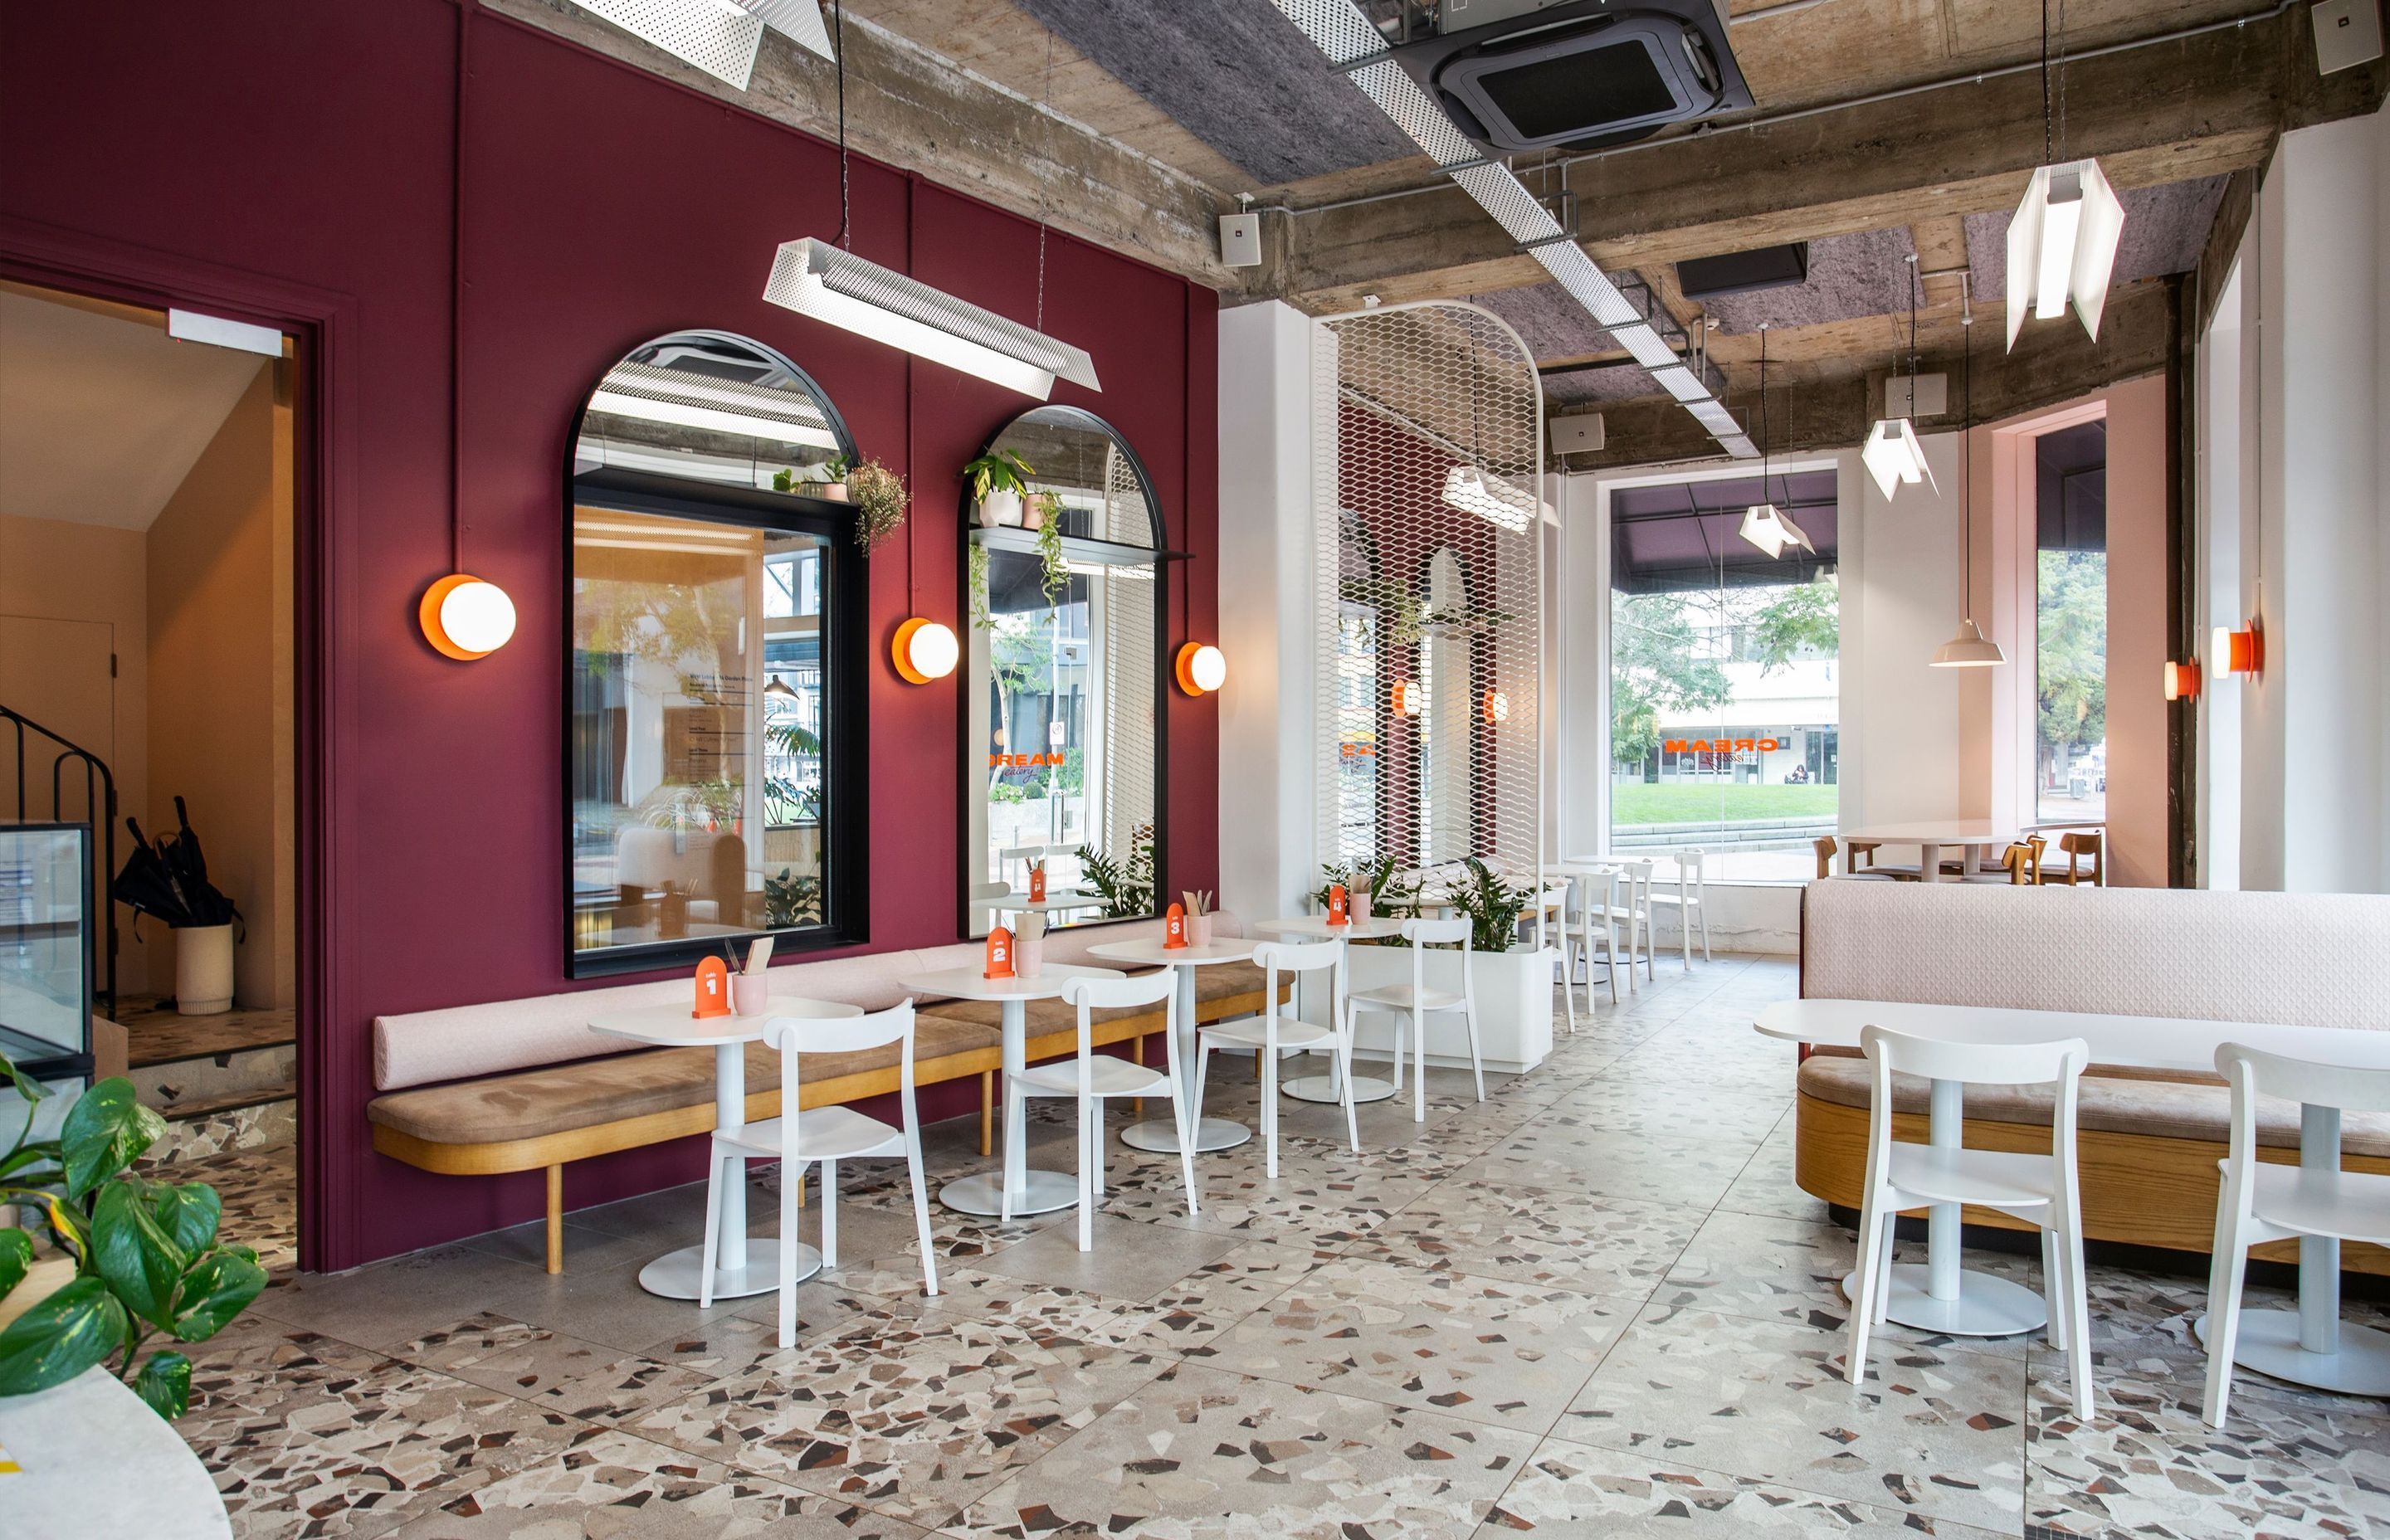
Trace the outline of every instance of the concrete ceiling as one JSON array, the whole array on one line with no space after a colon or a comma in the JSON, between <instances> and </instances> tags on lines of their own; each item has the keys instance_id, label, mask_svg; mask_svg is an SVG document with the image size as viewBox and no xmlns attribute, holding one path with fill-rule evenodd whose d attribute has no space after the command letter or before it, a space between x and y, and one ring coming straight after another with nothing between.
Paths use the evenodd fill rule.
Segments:
<instances>
[{"instance_id":1,"label":"concrete ceiling","mask_svg":"<svg viewBox=\"0 0 2390 1540\"><path fill-rule=\"evenodd\" d=\"M15 285L0 285L0 514L147 531L267 360L253 354L167 337L162 315L122 306L60 302Z\"/></svg>"}]
</instances>

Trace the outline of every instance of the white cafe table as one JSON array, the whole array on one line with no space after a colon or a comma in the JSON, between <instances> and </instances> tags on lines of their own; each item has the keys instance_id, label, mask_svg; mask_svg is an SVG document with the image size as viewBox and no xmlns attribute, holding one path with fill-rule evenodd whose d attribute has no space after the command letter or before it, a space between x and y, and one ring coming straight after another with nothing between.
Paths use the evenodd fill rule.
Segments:
<instances>
[{"instance_id":1,"label":"white cafe table","mask_svg":"<svg viewBox=\"0 0 2390 1540\"><path fill-rule=\"evenodd\" d=\"M1106 901L1099 895L1072 891L1054 891L1042 899L1033 899L1019 893L975 901L973 905L1008 913L1037 912L1047 914L1101 908Z\"/></svg>"},{"instance_id":2,"label":"white cafe table","mask_svg":"<svg viewBox=\"0 0 2390 1540\"><path fill-rule=\"evenodd\" d=\"M1166 966L1175 969L1176 984L1176 1058L1188 1103L1196 1116L1195 1150L1206 1152L1237 1147L1250 1141L1252 1133L1244 1124L1229 1120L1202 1117L1193 1099L1197 1056L1195 969L1200 967L1249 960L1255 943L1237 939L1171 949L1156 938L1095 944L1087 949L1090 956L1137 966ZM1128 1126L1122 1134L1123 1143L1149 1152L1176 1153L1180 1148L1176 1125L1168 1120L1150 1120Z\"/></svg>"},{"instance_id":3,"label":"white cafe table","mask_svg":"<svg viewBox=\"0 0 2390 1540\"><path fill-rule=\"evenodd\" d=\"M2013 824L1987 819L1940 819L1869 825L1837 830L1838 836L1847 845L1855 842L1919 847L1921 853L1920 870L1923 880L1955 880L1940 871L1944 848L1960 848L1964 853L1962 874L1981 869L1990 851L2004 848L2020 838L2020 831Z\"/></svg>"},{"instance_id":4,"label":"white cafe table","mask_svg":"<svg viewBox=\"0 0 2390 1540\"><path fill-rule=\"evenodd\" d=\"M231 1540L232 1528L213 1479L179 1432L103 1367L95 1367L50 1390L0 1399L0 1534L30 1540L54 1536L85 1540Z\"/></svg>"},{"instance_id":5,"label":"white cafe table","mask_svg":"<svg viewBox=\"0 0 2390 1540\"><path fill-rule=\"evenodd\" d=\"M736 1133L745 1124L745 1044L762 1039L767 1024L775 1019L846 1020L864 1014L858 1006L780 995L772 1000L767 1014L695 1018L687 1007L675 1005L599 1013L588 1022L594 1031L659 1046L712 1046L715 1057L716 1130ZM716 1298L741 1298L777 1290L779 1283L777 1247L749 1248L746 1181L742 1178L720 1186L720 1247L713 1292ZM701 1298L702 1246L689 1246L657 1258L642 1268L637 1280L646 1290L665 1298L694 1300ZM799 1283L819 1273L822 1263L816 1248L798 1246Z\"/></svg>"},{"instance_id":6,"label":"white cafe table","mask_svg":"<svg viewBox=\"0 0 2390 1540\"><path fill-rule=\"evenodd\" d=\"M1115 978L1121 975L1114 969L1048 964L1034 978L987 979L979 968L966 967L908 976L900 981L901 987L922 995L1000 1004L1002 1072L1008 1080L1025 1068L1026 1006L1030 1000L1059 998L1067 981L1078 978ZM1078 1189L1075 1175L1052 1171L1025 1169L1025 1131L1007 1117L1001 1173L980 1174L947 1184L938 1197L951 1210L981 1217L1001 1216L1008 1187L1011 1191L1011 1212L1017 1216L1039 1214L1076 1205Z\"/></svg>"},{"instance_id":7,"label":"white cafe table","mask_svg":"<svg viewBox=\"0 0 2390 1540\"><path fill-rule=\"evenodd\" d=\"M1281 918L1254 923L1254 930L1307 940L1375 940L1400 936L1404 920L1391 917L1350 918L1344 925L1331 927L1324 916ZM1335 1057L1330 1054L1329 1072L1280 1079L1280 1093L1308 1102L1341 1104L1343 1097L1338 1083ZM1356 1073L1352 1080L1353 1098L1356 1104L1392 1099L1398 1091L1392 1080ZM1338 1008L1337 1002L1330 1002L1330 1011ZM1309 987L1299 980L1298 989Z\"/></svg>"},{"instance_id":8,"label":"white cafe table","mask_svg":"<svg viewBox=\"0 0 2390 1540\"><path fill-rule=\"evenodd\" d=\"M1980 1044L2037 1043L2082 1038L2094 1064L2212 1073L2217 1047L2229 1042L2301 1060L2390 1072L2390 1033L2280 1024L1822 998L1777 1002L1762 1009L1755 1024L1765 1035L1818 1046L1857 1048L1862 1027L1871 1024L1925 1038ZM2242 1311L2236 1363L2282 1380L2358 1394L2390 1395L2390 1333L2340 1322L2339 1241L2311 1237L2300 1239L2298 1310ZM2039 1297L2005 1280L1960 1268L1960 1205L1929 1209L1927 1264L1895 1267L1887 1315L1902 1324L1955 1336L1998 1336L2034 1330L2046 1319ZM2302 1110L2301 1167L2337 1171L2341 1165L2339 1110L2310 1105ZM1930 1140L1934 1147L1958 1147L1962 1136L1962 1085L1934 1080L1930 1084ZM1845 1292L1856 1294L1855 1277L1845 1277ZM2204 1315L2193 1329L2204 1336Z\"/></svg>"}]
</instances>

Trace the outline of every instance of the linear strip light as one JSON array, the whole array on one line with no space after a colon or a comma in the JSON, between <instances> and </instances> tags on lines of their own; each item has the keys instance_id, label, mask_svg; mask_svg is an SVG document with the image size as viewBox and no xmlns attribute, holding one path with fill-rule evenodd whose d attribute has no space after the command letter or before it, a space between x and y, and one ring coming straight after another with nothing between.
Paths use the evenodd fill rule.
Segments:
<instances>
[{"instance_id":1,"label":"linear strip light","mask_svg":"<svg viewBox=\"0 0 2390 1540\"><path fill-rule=\"evenodd\" d=\"M1456 465L1448 471L1442 494L1443 501L1452 507L1479 516L1504 530L1515 533L1526 530L1536 519L1539 500L1501 479L1489 477L1474 465Z\"/></svg>"},{"instance_id":2,"label":"linear strip light","mask_svg":"<svg viewBox=\"0 0 2390 1540\"><path fill-rule=\"evenodd\" d=\"M2037 169L2008 230L2006 288L2008 345L2011 352L2030 310L2034 319L2062 316L2070 301L2088 334L2096 341L2125 218L2124 207L2095 160L2087 159Z\"/></svg>"},{"instance_id":3,"label":"linear strip light","mask_svg":"<svg viewBox=\"0 0 2390 1540\"><path fill-rule=\"evenodd\" d=\"M591 409L648 421L741 434L800 446L837 450L840 446L835 437L822 428L687 403L655 400L601 387L588 399Z\"/></svg>"},{"instance_id":4,"label":"linear strip light","mask_svg":"<svg viewBox=\"0 0 2390 1540\"><path fill-rule=\"evenodd\" d=\"M1081 350L811 237L779 246L764 297L767 302L1042 400L1047 399L1058 376L1093 391L1101 391L1090 355Z\"/></svg>"},{"instance_id":5,"label":"linear strip light","mask_svg":"<svg viewBox=\"0 0 2390 1540\"><path fill-rule=\"evenodd\" d=\"M763 34L768 29L789 37L802 47L827 59L836 57L816 0L574 0L583 8L742 92L748 89Z\"/></svg>"},{"instance_id":6,"label":"linear strip light","mask_svg":"<svg viewBox=\"0 0 2390 1540\"><path fill-rule=\"evenodd\" d=\"M1758 450L1703 379L1690 369L1545 207L1506 166L1484 163L1484 156L1403 68L1386 57L1386 39L1352 0L1274 0L1275 5L1399 128L1442 168L1639 364L1735 458L1755 457Z\"/></svg>"}]
</instances>

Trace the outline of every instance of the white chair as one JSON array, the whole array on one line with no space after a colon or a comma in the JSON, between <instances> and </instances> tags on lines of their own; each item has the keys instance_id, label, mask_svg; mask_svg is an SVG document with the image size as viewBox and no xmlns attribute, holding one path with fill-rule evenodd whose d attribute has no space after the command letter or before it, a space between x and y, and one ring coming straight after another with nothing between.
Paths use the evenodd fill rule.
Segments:
<instances>
[{"instance_id":1,"label":"white chair","mask_svg":"<svg viewBox=\"0 0 2390 1540\"><path fill-rule=\"evenodd\" d=\"M1464 1014L1478 1101L1485 1099L1471 968L1473 923L1466 918L1407 920L1400 932L1412 953L1412 981L1349 993L1347 999L1356 1036L1358 1014L1365 1008L1391 1016L1397 1025L1394 1040L1394 1081L1399 1096L1405 1077L1402 1023L1408 1020L1415 1060L1414 1121L1424 1122L1425 1018L1428 1014L1458 1010ZM1462 988L1458 993L1428 987L1425 979L1426 949L1430 946L1458 944Z\"/></svg>"},{"instance_id":2,"label":"white chair","mask_svg":"<svg viewBox=\"0 0 2390 1540\"><path fill-rule=\"evenodd\" d=\"M1654 982L1651 898L1655 864L1650 861L1622 862L1618 867L1621 902L1613 901L1608 910L1609 919L1623 928L1629 988L1639 988L1636 982L1636 962L1639 955L1646 982Z\"/></svg>"},{"instance_id":3,"label":"white chair","mask_svg":"<svg viewBox=\"0 0 2390 1540\"><path fill-rule=\"evenodd\" d=\"M1619 975L1621 967L1617 941L1618 892L1623 874L1617 867L1605 867L1577 874L1583 895L1578 913L1579 939L1575 954L1585 960L1587 971L1587 1004L1589 1017L1593 1008L1591 972L1597 920L1600 926L1600 954L1605 970L1605 979L1613 1007L1619 1003ZM1631 956L1625 965L1631 982L1632 965Z\"/></svg>"},{"instance_id":4,"label":"white chair","mask_svg":"<svg viewBox=\"0 0 2390 1540\"><path fill-rule=\"evenodd\" d=\"M1000 881L972 884L970 892L970 902L975 913L974 918L984 914L987 928L992 928L1001 919L1001 910L995 905L1012 897L1012 889L1009 883Z\"/></svg>"},{"instance_id":5,"label":"white chair","mask_svg":"<svg viewBox=\"0 0 2390 1540\"><path fill-rule=\"evenodd\" d=\"M1103 1194L1103 1104L1107 1099L1160 1097L1171 1101L1190 1216L1199 1207L1190 1157L1191 1126L1178 1067L1177 982L1174 969L1163 968L1150 973L1115 978L1077 978L1065 982L1060 998L1077 1009L1077 1052L1073 1057L1023 1069L1006 1077L1006 1128L1023 1128L1023 1102L1030 1097L1073 1098L1078 1111L1078 1250L1091 1251L1093 1203ZM1091 1039L1094 1009L1146 1006L1165 1003L1166 1068L1153 1068L1094 1051ZM1001 1218L1011 1221L1011 1187L1006 1185Z\"/></svg>"},{"instance_id":6,"label":"white chair","mask_svg":"<svg viewBox=\"0 0 2390 1540\"><path fill-rule=\"evenodd\" d=\"M2294 1059L2229 1043L2220 1046L2214 1062L2231 1088L2231 1118L2215 1237L2205 1337L2209 1361L2203 1416L2211 1427L2224 1424L2240 1330L2246 1253L2255 1244L2291 1238L2390 1243L2390 1175L2258 1161L2256 1145L2256 1098L2269 1096L2303 1104L2303 1137L2321 1118L2335 1148L2342 1111L2390 1112L2390 1073ZM2312 1320L2304 1289L2297 1345L2325 1354L2338 1351L2339 1324L2328 1312ZM2337 1258L2313 1259L2302 1254L2301 1267L2337 1267Z\"/></svg>"},{"instance_id":7,"label":"white chair","mask_svg":"<svg viewBox=\"0 0 2390 1540\"><path fill-rule=\"evenodd\" d=\"M1344 942L1333 940L1307 943L1265 943L1254 947L1253 961L1266 971L1263 1013L1199 1027L1195 1097L1190 1119L1201 1122L1210 1058L1215 1046L1248 1048L1257 1053L1261 1072L1261 1120L1267 1177L1278 1177L1279 1066L1281 1051L1326 1049L1333 1056L1352 1149L1358 1153L1357 1118L1352 1092L1351 1020L1343 1002L1349 986ZM1324 1025L1290 1015L1281 1017L1282 973L1297 976L1323 970L1330 972L1328 1012L1332 1025Z\"/></svg>"},{"instance_id":8,"label":"white chair","mask_svg":"<svg viewBox=\"0 0 2390 1540\"><path fill-rule=\"evenodd\" d=\"M1574 882L1566 879L1541 888L1535 902L1535 944L1538 950L1552 949L1557 955L1567 1030L1573 1035L1575 1030L1574 997L1577 940L1569 930L1569 905L1575 890ZM1587 988L1588 1015L1592 1011L1591 982L1588 976Z\"/></svg>"},{"instance_id":9,"label":"white chair","mask_svg":"<svg viewBox=\"0 0 2390 1540\"><path fill-rule=\"evenodd\" d=\"M1889 1294L1894 1221L1901 1212L1947 1203L1975 1203L2025 1221L2040 1228L2049 1344L2067 1355L2076 1417L2092 1416L2089 1338L2076 1167L2076 1092L2089 1052L2083 1039L2021 1045L1952 1044L1868 1026L1860 1039L1872 1071L1869 1149L1856 1272L1859 1292L1853 1303L1846 1376L1856 1385L1864 1380L1869 1334L1883 1318ZM1893 1141L1893 1077L1896 1072L1968 1084L2055 1084L2052 1155L1993 1151Z\"/></svg>"},{"instance_id":10,"label":"white chair","mask_svg":"<svg viewBox=\"0 0 2390 1540\"><path fill-rule=\"evenodd\" d=\"M805 1166L821 1165L820 1249L825 1267L837 1265L837 1167L844 1160L901 1158L907 1161L926 1295L938 1292L915 1101L915 1012L909 1000L888 1010L850 1018L777 1018L766 1023L765 1041L780 1055L783 1115L712 1136L700 1277L700 1307L711 1308L719 1241L719 1185L726 1174L742 1182L747 1160L780 1161L778 1342L783 1348L794 1344L798 1232ZM904 1125L900 1130L841 1104L800 1111L802 1055L854 1053L884 1046L901 1040L899 1095Z\"/></svg>"},{"instance_id":11,"label":"white chair","mask_svg":"<svg viewBox=\"0 0 2390 1540\"><path fill-rule=\"evenodd\" d=\"M1043 844L1030 844L1022 846L1000 848L998 854L998 877L1008 884L1008 891L1027 892L1030 869L1049 853L1049 847ZM1016 865L1020 873L1017 881L1014 877Z\"/></svg>"},{"instance_id":12,"label":"white chair","mask_svg":"<svg viewBox=\"0 0 2390 1540\"><path fill-rule=\"evenodd\" d=\"M1704 961L1711 961L1710 940L1707 925L1703 876L1704 853L1698 848L1678 853L1675 857L1678 879L1674 893L1664 889L1648 892L1648 913L1662 909L1673 910L1677 916L1683 968L1689 972L1692 932L1698 924Z\"/></svg>"}]
</instances>

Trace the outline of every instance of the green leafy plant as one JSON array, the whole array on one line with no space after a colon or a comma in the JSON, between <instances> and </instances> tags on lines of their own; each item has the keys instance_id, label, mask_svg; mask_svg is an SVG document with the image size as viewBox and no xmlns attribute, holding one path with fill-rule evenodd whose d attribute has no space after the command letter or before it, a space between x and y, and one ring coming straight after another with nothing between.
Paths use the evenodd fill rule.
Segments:
<instances>
[{"instance_id":1,"label":"green leafy plant","mask_svg":"<svg viewBox=\"0 0 2390 1540\"><path fill-rule=\"evenodd\" d=\"M0 1199L39 1214L51 1241L76 1260L75 1278L0 1329L0 1396L48 1390L104 1363L163 1418L175 1418L187 1409L192 1364L184 1354L169 1349L143 1355L144 1346L160 1332L183 1344L208 1340L247 1307L265 1287L266 1277L251 1247L220 1243L221 1200L209 1185L157 1183L131 1175L130 1165L166 1130L160 1114L139 1103L131 1082L120 1076L97 1083L69 1110L56 1140L28 1139L38 1106L48 1093L0 1055L0 1070L27 1105L25 1123L0 1164ZM0 1296L22 1284L32 1262L34 1236L19 1227L0 1230Z\"/></svg>"},{"instance_id":2,"label":"green leafy plant","mask_svg":"<svg viewBox=\"0 0 2390 1540\"><path fill-rule=\"evenodd\" d=\"M991 493L1007 491L1026 494L1027 479L1034 473L1034 468L1009 450L995 449L968 462L962 471L963 479L971 486L974 501L984 502Z\"/></svg>"},{"instance_id":3,"label":"green leafy plant","mask_svg":"<svg viewBox=\"0 0 2390 1540\"><path fill-rule=\"evenodd\" d=\"M811 874L799 875L785 866L777 876L766 876L764 886L765 921L766 929L782 930L821 920L822 892L820 877Z\"/></svg>"},{"instance_id":4,"label":"green leafy plant","mask_svg":"<svg viewBox=\"0 0 2390 1540\"><path fill-rule=\"evenodd\" d=\"M1105 918L1139 918L1152 914L1155 882L1154 832L1151 824L1143 824L1133 832L1130 853L1124 862L1090 845L1081 845L1077 851L1086 881L1103 898Z\"/></svg>"},{"instance_id":5,"label":"green leafy plant","mask_svg":"<svg viewBox=\"0 0 2390 1540\"><path fill-rule=\"evenodd\" d=\"M1529 889L1510 885L1489 868L1480 858L1472 856L1466 858L1469 880L1452 885L1447 895L1453 906L1471 920L1472 946L1480 952L1502 953L1509 951L1515 941L1521 914L1534 899Z\"/></svg>"},{"instance_id":6,"label":"green leafy plant","mask_svg":"<svg viewBox=\"0 0 2390 1540\"><path fill-rule=\"evenodd\" d=\"M856 508L857 539L867 552L903 525L908 507L908 495L902 477L875 459L867 459L844 474L850 499Z\"/></svg>"},{"instance_id":7,"label":"green leafy plant","mask_svg":"<svg viewBox=\"0 0 2390 1540\"><path fill-rule=\"evenodd\" d=\"M1027 800L1027 795L1021 784L999 780L989 786L988 800L993 803L1019 803Z\"/></svg>"},{"instance_id":8,"label":"green leafy plant","mask_svg":"<svg viewBox=\"0 0 2390 1540\"><path fill-rule=\"evenodd\" d=\"M1343 601L1374 610L1379 616L1382 637L1387 646L1397 650L1416 645L1423 635L1423 601L1407 584L1383 579L1347 579L1339 585Z\"/></svg>"},{"instance_id":9,"label":"green leafy plant","mask_svg":"<svg viewBox=\"0 0 2390 1540\"><path fill-rule=\"evenodd\" d=\"M785 493L797 493L846 481L854 463L851 458L842 454L804 468L802 472L791 468L782 468L775 471L772 484L775 491Z\"/></svg>"},{"instance_id":10,"label":"green leafy plant","mask_svg":"<svg viewBox=\"0 0 2390 1540\"><path fill-rule=\"evenodd\" d=\"M1313 895L1317 904L1325 910L1331 886L1343 885L1349 895L1366 887L1369 896L1372 914L1381 918L1406 918L1419 916L1417 881L1406 883L1398 877L1396 860L1389 854L1372 862L1331 863L1323 866L1323 880Z\"/></svg>"},{"instance_id":11,"label":"green leafy plant","mask_svg":"<svg viewBox=\"0 0 2390 1540\"><path fill-rule=\"evenodd\" d=\"M989 581L990 557L986 545L974 543L968 549L968 583L970 621L974 629L992 633L996 628L996 622L989 604Z\"/></svg>"},{"instance_id":12,"label":"green leafy plant","mask_svg":"<svg viewBox=\"0 0 2390 1540\"><path fill-rule=\"evenodd\" d=\"M1036 544L1042 565L1042 588L1049 606L1058 601L1067 590L1071 576L1063 548L1060 500L1047 493L1040 495L1046 504L1044 518L1036 532Z\"/></svg>"}]
</instances>

